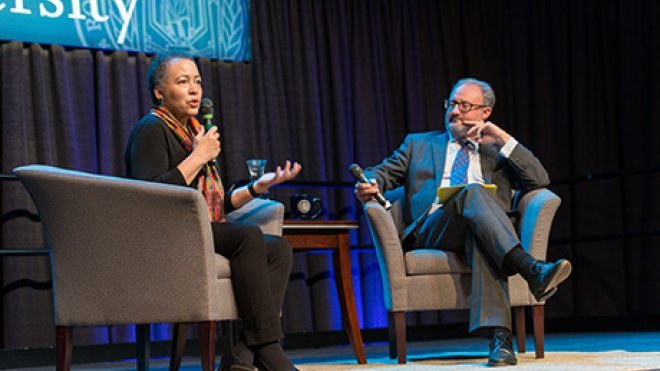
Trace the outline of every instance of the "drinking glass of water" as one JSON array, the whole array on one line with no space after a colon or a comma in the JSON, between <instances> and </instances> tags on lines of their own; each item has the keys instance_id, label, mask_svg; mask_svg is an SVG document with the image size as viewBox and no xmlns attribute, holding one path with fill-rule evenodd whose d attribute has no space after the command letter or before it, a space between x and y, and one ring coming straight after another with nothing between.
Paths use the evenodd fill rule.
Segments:
<instances>
[{"instance_id":1,"label":"drinking glass of water","mask_svg":"<svg viewBox=\"0 0 660 371\"><path fill-rule=\"evenodd\" d=\"M267 160L263 159L250 159L246 161L251 181L255 181L259 179L264 173Z\"/></svg>"}]
</instances>

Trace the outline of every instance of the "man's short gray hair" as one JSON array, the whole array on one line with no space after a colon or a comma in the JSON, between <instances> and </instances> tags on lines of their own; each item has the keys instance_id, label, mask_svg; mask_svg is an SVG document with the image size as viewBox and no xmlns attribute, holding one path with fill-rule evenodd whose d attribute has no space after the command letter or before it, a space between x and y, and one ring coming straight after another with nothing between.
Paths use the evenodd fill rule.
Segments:
<instances>
[{"instance_id":1,"label":"man's short gray hair","mask_svg":"<svg viewBox=\"0 0 660 371\"><path fill-rule=\"evenodd\" d=\"M493 88L487 82L483 81L473 78L463 78L456 83L452 89L450 97L452 96L456 90L462 86L467 85L475 85L479 86L482 92L483 98L482 104L491 108L493 108L496 102L496 97Z\"/></svg>"}]
</instances>

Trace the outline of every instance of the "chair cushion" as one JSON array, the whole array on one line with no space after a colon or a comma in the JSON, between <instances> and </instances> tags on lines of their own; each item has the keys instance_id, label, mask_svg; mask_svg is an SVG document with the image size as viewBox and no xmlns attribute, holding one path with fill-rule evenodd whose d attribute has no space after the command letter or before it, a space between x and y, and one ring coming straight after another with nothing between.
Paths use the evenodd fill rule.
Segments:
<instances>
[{"instance_id":1,"label":"chair cushion","mask_svg":"<svg viewBox=\"0 0 660 371\"><path fill-rule=\"evenodd\" d=\"M405 255L406 275L413 275L443 274L454 273L470 273L471 269L466 263L464 257L458 254L452 252L434 249L417 249L407 252Z\"/></svg>"},{"instance_id":2,"label":"chair cushion","mask_svg":"<svg viewBox=\"0 0 660 371\"><path fill-rule=\"evenodd\" d=\"M217 272L217 277L218 279L229 278L231 277L231 270L229 262L229 260L223 256L219 254L215 254L215 265Z\"/></svg>"}]
</instances>

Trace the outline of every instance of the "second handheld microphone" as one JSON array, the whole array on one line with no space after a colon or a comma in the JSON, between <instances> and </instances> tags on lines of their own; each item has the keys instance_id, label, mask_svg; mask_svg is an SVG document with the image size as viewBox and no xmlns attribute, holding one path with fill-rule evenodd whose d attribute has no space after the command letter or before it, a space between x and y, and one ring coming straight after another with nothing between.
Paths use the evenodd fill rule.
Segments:
<instances>
[{"instance_id":1,"label":"second handheld microphone","mask_svg":"<svg viewBox=\"0 0 660 371\"><path fill-rule=\"evenodd\" d=\"M364 174L363 170L359 165L354 163L349 166L349 170L358 182L365 183L369 184L370 182ZM379 192L374 195L374 197L378 203L383 206L388 211L392 206L389 200L388 200Z\"/></svg>"}]
</instances>

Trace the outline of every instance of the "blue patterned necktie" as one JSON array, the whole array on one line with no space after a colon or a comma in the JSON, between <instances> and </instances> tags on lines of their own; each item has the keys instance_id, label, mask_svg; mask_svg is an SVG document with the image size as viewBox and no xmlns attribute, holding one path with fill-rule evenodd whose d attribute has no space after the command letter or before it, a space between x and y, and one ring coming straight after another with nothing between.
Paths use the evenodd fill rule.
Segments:
<instances>
[{"instance_id":1,"label":"blue patterned necktie","mask_svg":"<svg viewBox=\"0 0 660 371\"><path fill-rule=\"evenodd\" d=\"M461 148L456 155L454 162L452 166L450 181L450 186L467 184L467 172L469 164L469 156L467 147L465 145L461 145Z\"/></svg>"}]
</instances>

